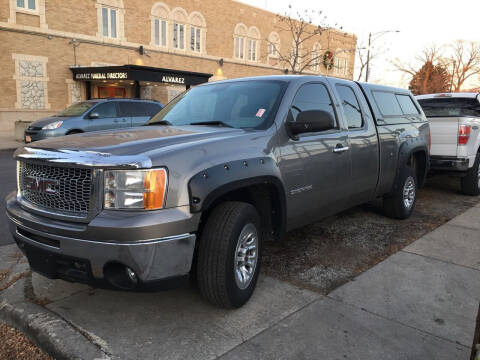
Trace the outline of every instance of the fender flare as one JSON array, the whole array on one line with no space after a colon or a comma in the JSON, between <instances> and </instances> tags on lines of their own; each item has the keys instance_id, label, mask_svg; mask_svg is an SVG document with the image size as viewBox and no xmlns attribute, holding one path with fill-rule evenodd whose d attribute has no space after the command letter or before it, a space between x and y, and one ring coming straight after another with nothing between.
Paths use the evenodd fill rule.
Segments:
<instances>
[{"instance_id":1,"label":"fender flare","mask_svg":"<svg viewBox=\"0 0 480 360\"><path fill-rule=\"evenodd\" d=\"M270 184L275 186L276 190L280 197L280 202L282 210L282 214L286 214L286 198L284 188L279 175L279 171L274 160L269 157L257 158L238 160L217 165L199 172L191 178L188 184L190 207L192 213L197 213L209 208L209 207L215 200L229 192L253 185L257 185Z\"/></svg>"}]
</instances>

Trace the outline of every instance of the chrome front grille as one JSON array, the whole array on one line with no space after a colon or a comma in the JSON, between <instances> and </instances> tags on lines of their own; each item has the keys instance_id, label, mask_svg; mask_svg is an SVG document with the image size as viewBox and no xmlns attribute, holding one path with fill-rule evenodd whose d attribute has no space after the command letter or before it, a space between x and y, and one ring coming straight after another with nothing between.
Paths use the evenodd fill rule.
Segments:
<instances>
[{"instance_id":1,"label":"chrome front grille","mask_svg":"<svg viewBox=\"0 0 480 360\"><path fill-rule=\"evenodd\" d=\"M74 216L87 217L90 209L90 202L93 184L93 173L92 169L82 168L73 168L34 164L20 161L18 163L18 178L20 193L22 199L42 209L62 214Z\"/></svg>"}]
</instances>

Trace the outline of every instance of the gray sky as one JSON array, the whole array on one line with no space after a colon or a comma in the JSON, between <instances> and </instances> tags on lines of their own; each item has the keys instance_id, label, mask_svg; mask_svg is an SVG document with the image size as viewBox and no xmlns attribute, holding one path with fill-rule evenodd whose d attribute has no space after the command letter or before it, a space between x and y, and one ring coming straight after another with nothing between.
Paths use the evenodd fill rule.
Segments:
<instances>
[{"instance_id":1,"label":"gray sky","mask_svg":"<svg viewBox=\"0 0 480 360\"><path fill-rule=\"evenodd\" d=\"M389 50L372 64L371 79L379 81L386 84L407 86L399 71L394 70L388 61L398 58L405 62L413 62L415 55L425 46L436 44L440 45L459 39L474 41L480 41L480 0L461 0L451 1L437 0L414 0L392 1L386 0L339 0L324 1L300 0L240 0L245 3L279 13L284 13L288 8L288 3L300 10L309 9L322 10L328 17L328 24L338 23L346 31L354 33L358 36L360 43L367 40L368 34L386 30L400 30L400 33L393 33L382 36L375 44Z\"/></svg>"}]
</instances>

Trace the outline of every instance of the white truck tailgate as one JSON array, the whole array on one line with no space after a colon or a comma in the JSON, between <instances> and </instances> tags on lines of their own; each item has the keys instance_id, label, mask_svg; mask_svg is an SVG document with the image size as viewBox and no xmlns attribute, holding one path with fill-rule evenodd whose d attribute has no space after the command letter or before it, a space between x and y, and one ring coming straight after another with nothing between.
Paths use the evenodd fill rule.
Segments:
<instances>
[{"instance_id":1,"label":"white truck tailgate","mask_svg":"<svg viewBox=\"0 0 480 360\"><path fill-rule=\"evenodd\" d=\"M436 156L457 156L458 129L459 123L459 118L455 117L429 117L428 120L430 125L431 141L431 149L430 154Z\"/></svg>"}]
</instances>

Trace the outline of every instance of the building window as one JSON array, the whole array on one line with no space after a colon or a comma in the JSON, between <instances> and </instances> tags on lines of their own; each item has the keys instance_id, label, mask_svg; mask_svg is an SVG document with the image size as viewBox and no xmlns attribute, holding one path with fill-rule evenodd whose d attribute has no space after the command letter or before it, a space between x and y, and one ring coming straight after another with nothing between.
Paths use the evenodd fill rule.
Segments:
<instances>
[{"instance_id":1,"label":"building window","mask_svg":"<svg viewBox=\"0 0 480 360\"><path fill-rule=\"evenodd\" d=\"M185 36L184 32L185 28L185 25L183 24L174 23L173 26L173 47L176 49L184 49L185 40Z\"/></svg>"},{"instance_id":2,"label":"building window","mask_svg":"<svg viewBox=\"0 0 480 360\"><path fill-rule=\"evenodd\" d=\"M102 33L104 37L117 38L117 11L116 9L108 8L104 8L106 7L102 8L102 27L103 31Z\"/></svg>"},{"instance_id":3,"label":"building window","mask_svg":"<svg viewBox=\"0 0 480 360\"><path fill-rule=\"evenodd\" d=\"M201 29L197 27L191 25L190 30L190 50L193 51L197 52L201 52Z\"/></svg>"},{"instance_id":4,"label":"building window","mask_svg":"<svg viewBox=\"0 0 480 360\"><path fill-rule=\"evenodd\" d=\"M335 65L336 72L338 75L345 76L347 72L347 60L346 58L336 57L334 61L334 67Z\"/></svg>"},{"instance_id":5,"label":"building window","mask_svg":"<svg viewBox=\"0 0 480 360\"><path fill-rule=\"evenodd\" d=\"M234 30L234 58L242 60L246 59L245 58L245 49L248 31L245 25L240 23L241 24L237 24Z\"/></svg>"},{"instance_id":6,"label":"building window","mask_svg":"<svg viewBox=\"0 0 480 360\"><path fill-rule=\"evenodd\" d=\"M123 0L96 0L98 27L97 37L102 38L124 41L126 40L124 36L124 16L125 12Z\"/></svg>"},{"instance_id":7,"label":"building window","mask_svg":"<svg viewBox=\"0 0 480 360\"><path fill-rule=\"evenodd\" d=\"M244 49L245 39L244 37L236 36L235 39L235 45L234 43L235 51L235 58L240 59L244 59Z\"/></svg>"},{"instance_id":8,"label":"building window","mask_svg":"<svg viewBox=\"0 0 480 360\"><path fill-rule=\"evenodd\" d=\"M247 57L248 61L251 61L256 62L258 59L258 47L260 38L260 34L259 30L255 27L251 27L248 32L248 38L247 45L248 53Z\"/></svg>"},{"instance_id":9,"label":"building window","mask_svg":"<svg viewBox=\"0 0 480 360\"><path fill-rule=\"evenodd\" d=\"M15 72L14 79L16 80L17 96L17 101L14 107L21 109L30 109L34 110L49 109L47 85L48 80L47 73L47 64L48 60L46 57L16 54L12 54L12 57L15 62Z\"/></svg>"},{"instance_id":10,"label":"building window","mask_svg":"<svg viewBox=\"0 0 480 360\"><path fill-rule=\"evenodd\" d=\"M17 8L22 9L33 10L37 10L37 7L36 0L16 0Z\"/></svg>"},{"instance_id":11,"label":"building window","mask_svg":"<svg viewBox=\"0 0 480 360\"><path fill-rule=\"evenodd\" d=\"M168 7L164 4L158 2L153 5L151 13L152 28L151 31L152 37L151 41L151 45L155 46L164 47L168 47L168 28L169 24L168 19L170 15L170 11Z\"/></svg>"},{"instance_id":12,"label":"building window","mask_svg":"<svg viewBox=\"0 0 480 360\"><path fill-rule=\"evenodd\" d=\"M316 43L315 43L313 47L312 54L312 65L311 67L313 72L319 72L320 70L320 62L321 64L320 57L321 57L320 50L321 49L320 44Z\"/></svg>"},{"instance_id":13,"label":"building window","mask_svg":"<svg viewBox=\"0 0 480 360\"><path fill-rule=\"evenodd\" d=\"M257 41L254 39L248 39L248 60L251 61L257 61Z\"/></svg>"},{"instance_id":14,"label":"building window","mask_svg":"<svg viewBox=\"0 0 480 360\"><path fill-rule=\"evenodd\" d=\"M202 14L198 12L194 11L189 15L188 20L189 25L190 29L189 31L190 37L190 42L189 51L197 53L204 53L206 48L205 46L206 36L206 22Z\"/></svg>"},{"instance_id":15,"label":"building window","mask_svg":"<svg viewBox=\"0 0 480 360\"><path fill-rule=\"evenodd\" d=\"M158 19L154 19L154 44L157 46L166 47L167 45L167 24L166 20Z\"/></svg>"}]
</instances>

